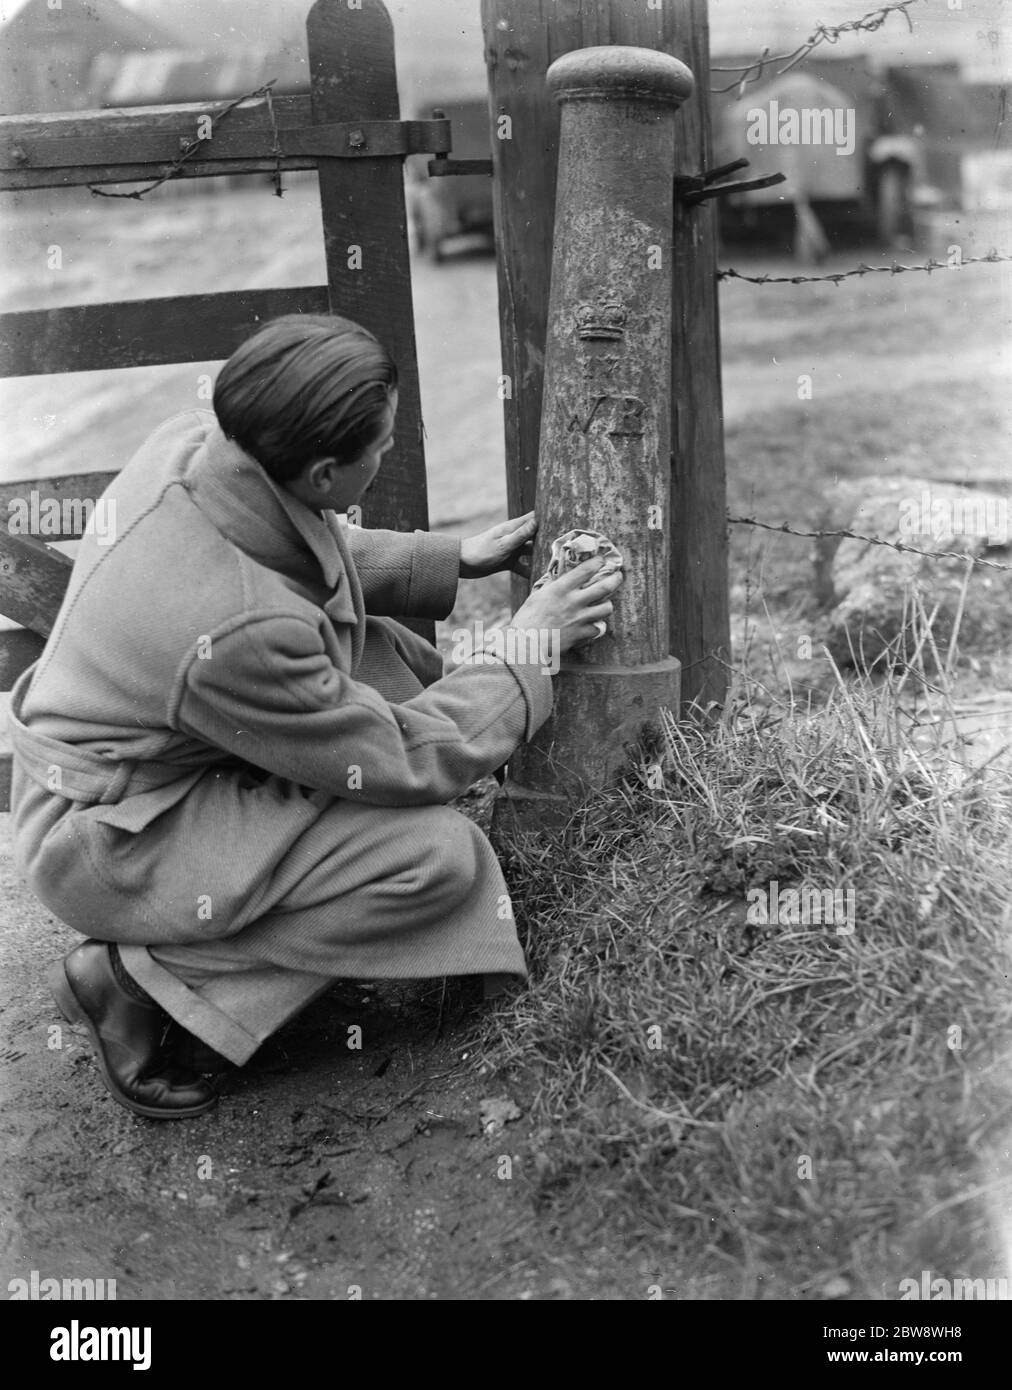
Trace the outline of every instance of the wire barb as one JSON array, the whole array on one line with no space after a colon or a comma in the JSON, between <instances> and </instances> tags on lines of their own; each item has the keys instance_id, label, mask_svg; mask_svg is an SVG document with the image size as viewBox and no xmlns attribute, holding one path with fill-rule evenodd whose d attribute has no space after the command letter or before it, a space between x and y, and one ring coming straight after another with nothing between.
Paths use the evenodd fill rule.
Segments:
<instances>
[{"instance_id":1,"label":"wire barb","mask_svg":"<svg viewBox=\"0 0 1012 1390\"><path fill-rule=\"evenodd\" d=\"M804 531L793 528L787 523L774 524L751 517L737 517L727 513L728 524L747 525L774 532L780 532L801 538L824 539L833 538L852 539L874 545L884 546L931 559L953 559L1001 571L1012 572L1012 565L961 552L927 550L901 542L861 534L845 528L826 530Z\"/></svg>"},{"instance_id":2,"label":"wire barb","mask_svg":"<svg viewBox=\"0 0 1012 1390\"><path fill-rule=\"evenodd\" d=\"M273 138L272 153L275 158L275 167L273 175L275 194L278 198L283 197L285 191L282 180L282 160L283 154L280 141L280 133L274 109L272 92L269 85L265 91L268 114L271 123Z\"/></svg>"},{"instance_id":3,"label":"wire barb","mask_svg":"<svg viewBox=\"0 0 1012 1390\"><path fill-rule=\"evenodd\" d=\"M909 6L921 0L896 0L858 18L833 26L819 24L806 40L791 52L770 56L769 47L765 48L759 58L748 64L727 67L711 66L710 72L733 73L738 74L733 81L722 87L710 88L712 94L722 94L736 89L739 98L748 84L761 81L767 66L779 63L785 63L773 76L783 75L799 64L821 43L836 43L843 34L861 31L875 32L885 24L892 13L902 13L909 31L913 33L913 23L908 13Z\"/></svg>"},{"instance_id":4,"label":"wire barb","mask_svg":"<svg viewBox=\"0 0 1012 1390\"><path fill-rule=\"evenodd\" d=\"M1012 255L999 253L995 248L982 256L963 257L956 265L931 259L922 264L907 265L894 262L883 266L874 266L863 264L849 270L818 275L775 276L766 274L751 276L730 268L719 269L714 277L718 280L735 279L757 285L780 284L799 284L825 282L837 284L849 278L880 273L893 275L909 272L923 272L930 273L935 270L953 270L972 264L993 264L1012 261Z\"/></svg>"},{"instance_id":5,"label":"wire barb","mask_svg":"<svg viewBox=\"0 0 1012 1390\"><path fill-rule=\"evenodd\" d=\"M149 193L176 177L188 161L209 141L198 137L182 141L180 153L170 166L156 179L143 187L125 192L110 192L88 184L88 191L95 197L141 200ZM277 81L276 77L254 91L245 94L227 103L218 112L208 112L212 120L212 130L244 102L265 97L274 135L274 146L271 152L276 156L275 186L279 197L283 192L280 185L281 173L281 154L279 134L272 103L272 89Z\"/></svg>"}]
</instances>

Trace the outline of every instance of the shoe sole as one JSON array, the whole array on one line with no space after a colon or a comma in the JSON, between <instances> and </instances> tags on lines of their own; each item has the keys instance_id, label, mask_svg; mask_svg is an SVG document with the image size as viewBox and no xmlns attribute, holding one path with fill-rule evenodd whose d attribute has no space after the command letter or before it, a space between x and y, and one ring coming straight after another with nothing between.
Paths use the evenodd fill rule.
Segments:
<instances>
[{"instance_id":1,"label":"shoe sole","mask_svg":"<svg viewBox=\"0 0 1012 1390\"><path fill-rule=\"evenodd\" d=\"M205 1113L217 1103L217 1096L198 1106L171 1110L146 1106L129 1098L115 1084L106 1065L100 1039L97 1030L75 995L64 966L61 960L53 963L47 970L47 983L61 1013L69 1025L83 1027L91 1039L102 1079L107 1089L117 1103L146 1118L165 1120L193 1118Z\"/></svg>"}]
</instances>

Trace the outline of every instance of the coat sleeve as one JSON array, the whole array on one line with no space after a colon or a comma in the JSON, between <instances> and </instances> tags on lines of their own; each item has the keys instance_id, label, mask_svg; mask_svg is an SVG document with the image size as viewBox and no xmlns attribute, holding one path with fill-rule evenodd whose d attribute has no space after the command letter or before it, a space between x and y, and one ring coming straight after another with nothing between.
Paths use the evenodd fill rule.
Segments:
<instances>
[{"instance_id":1,"label":"coat sleeve","mask_svg":"<svg viewBox=\"0 0 1012 1390\"><path fill-rule=\"evenodd\" d=\"M545 668L480 652L406 703L391 705L373 688L356 681L332 663L322 632L307 617L270 614L252 617L239 627L212 638L211 660L192 659L183 677L173 722L179 729L268 771L335 796L382 806L443 804L504 763L543 723L552 708L551 677Z\"/></svg>"},{"instance_id":2,"label":"coat sleeve","mask_svg":"<svg viewBox=\"0 0 1012 1390\"><path fill-rule=\"evenodd\" d=\"M379 616L445 619L454 607L460 572L460 540L416 529L411 535L394 531L365 529L340 523L361 584L366 611Z\"/></svg>"}]
</instances>

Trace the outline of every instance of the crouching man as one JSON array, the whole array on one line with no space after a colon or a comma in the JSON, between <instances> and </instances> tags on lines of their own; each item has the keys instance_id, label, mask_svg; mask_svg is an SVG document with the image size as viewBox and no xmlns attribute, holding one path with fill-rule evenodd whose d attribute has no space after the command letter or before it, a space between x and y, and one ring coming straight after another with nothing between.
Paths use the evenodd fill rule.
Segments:
<instances>
[{"instance_id":1,"label":"crouching man","mask_svg":"<svg viewBox=\"0 0 1012 1390\"><path fill-rule=\"evenodd\" d=\"M11 700L13 830L18 867L48 910L88 939L51 968L50 984L62 1013L89 1031L105 1083L118 1102L151 1119L195 1117L215 1103L217 1073L248 1060L263 1041L339 977L375 979L456 975L526 975L504 880L492 848L476 825L444 804L500 765L548 718L552 679L543 666L483 652L444 675L438 654L394 617L447 617L460 580L516 566L535 531L532 515L465 539L349 528L339 517L369 488L393 439L397 401L395 365L375 337L345 318L292 316L269 324L239 348L219 373L211 412L189 411L159 428L108 489L118 523L112 544L84 537L55 628L39 661L20 679ZM535 653L552 632L559 653L592 637L622 577L595 578L597 558L532 594L512 619L520 639L505 644L506 653Z\"/></svg>"}]
</instances>

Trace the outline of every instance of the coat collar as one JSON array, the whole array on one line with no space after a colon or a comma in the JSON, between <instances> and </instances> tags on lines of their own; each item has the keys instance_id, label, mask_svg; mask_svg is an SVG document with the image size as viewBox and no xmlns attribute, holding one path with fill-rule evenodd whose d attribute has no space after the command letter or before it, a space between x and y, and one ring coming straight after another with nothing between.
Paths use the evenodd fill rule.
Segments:
<instances>
[{"instance_id":1,"label":"coat collar","mask_svg":"<svg viewBox=\"0 0 1012 1390\"><path fill-rule=\"evenodd\" d=\"M327 596L322 605L333 620L355 625L364 612L359 582L337 514L331 511L318 514L273 482L258 462L226 437L214 421L188 473L187 486L197 507L226 538L254 560L288 577L317 597L323 589Z\"/></svg>"}]
</instances>

